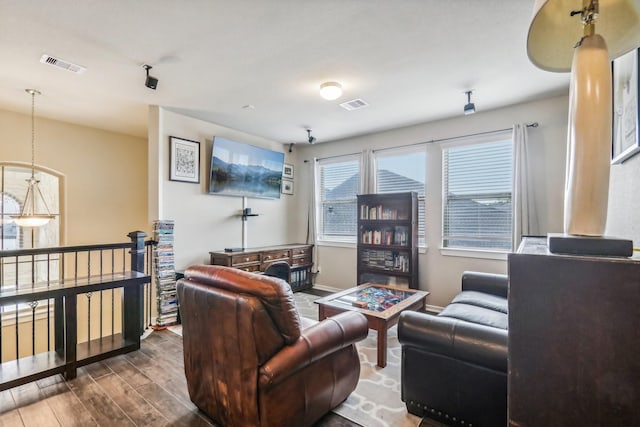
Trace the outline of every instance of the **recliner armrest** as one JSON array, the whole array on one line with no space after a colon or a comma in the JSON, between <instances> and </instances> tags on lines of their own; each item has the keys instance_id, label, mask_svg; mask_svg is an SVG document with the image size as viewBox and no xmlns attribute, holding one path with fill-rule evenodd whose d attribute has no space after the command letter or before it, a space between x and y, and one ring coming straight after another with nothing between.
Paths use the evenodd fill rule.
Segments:
<instances>
[{"instance_id":1,"label":"recliner armrest","mask_svg":"<svg viewBox=\"0 0 640 427\"><path fill-rule=\"evenodd\" d=\"M304 330L298 340L291 345L286 346L269 360L260 368L259 379L260 387L268 388L273 386L317 360L366 338L368 331L368 323L366 317L360 313L348 311L328 318Z\"/></svg>"},{"instance_id":2,"label":"recliner armrest","mask_svg":"<svg viewBox=\"0 0 640 427\"><path fill-rule=\"evenodd\" d=\"M401 313L398 325L398 339L403 346L409 346L433 353L453 358L502 372L507 372L507 346L508 334L506 330L500 329L456 319L431 315L417 312L407 311Z\"/></svg>"},{"instance_id":3,"label":"recliner armrest","mask_svg":"<svg viewBox=\"0 0 640 427\"><path fill-rule=\"evenodd\" d=\"M475 291L487 293L507 298L508 292L508 275L475 272L465 271L462 276L462 291Z\"/></svg>"}]
</instances>

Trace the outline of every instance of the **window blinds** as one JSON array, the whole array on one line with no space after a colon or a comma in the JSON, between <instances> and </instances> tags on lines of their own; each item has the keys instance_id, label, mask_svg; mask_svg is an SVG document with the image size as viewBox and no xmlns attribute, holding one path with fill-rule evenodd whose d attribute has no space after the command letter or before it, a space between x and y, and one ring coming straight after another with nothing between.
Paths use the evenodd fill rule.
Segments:
<instances>
[{"instance_id":1,"label":"window blinds","mask_svg":"<svg viewBox=\"0 0 640 427\"><path fill-rule=\"evenodd\" d=\"M507 250L511 249L512 229L512 140L501 140L494 142L449 147L443 150L443 179L444 199L443 226L443 247Z\"/></svg>"}]
</instances>

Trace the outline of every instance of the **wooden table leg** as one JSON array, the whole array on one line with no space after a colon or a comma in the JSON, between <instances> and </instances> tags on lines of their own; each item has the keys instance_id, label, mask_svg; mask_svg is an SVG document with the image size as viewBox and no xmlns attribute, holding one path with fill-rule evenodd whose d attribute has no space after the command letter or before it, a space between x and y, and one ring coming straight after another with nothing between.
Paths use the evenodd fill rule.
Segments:
<instances>
[{"instance_id":1,"label":"wooden table leg","mask_svg":"<svg viewBox=\"0 0 640 427\"><path fill-rule=\"evenodd\" d=\"M382 327L378 329L377 344L377 365L382 368L386 367L387 361L387 327Z\"/></svg>"}]
</instances>

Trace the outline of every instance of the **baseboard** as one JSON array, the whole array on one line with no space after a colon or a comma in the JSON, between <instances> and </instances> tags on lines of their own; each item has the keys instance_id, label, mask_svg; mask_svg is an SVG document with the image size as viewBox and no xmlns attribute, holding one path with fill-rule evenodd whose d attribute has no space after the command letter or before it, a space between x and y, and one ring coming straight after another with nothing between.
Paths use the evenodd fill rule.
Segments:
<instances>
[{"instance_id":1,"label":"baseboard","mask_svg":"<svg viewBox=\"0 0 640 427\"><path fill-rule=\"evenodd\" d=\"M336 288L334 287L317 284L313 284L313 288L319 290L333 293L343 291L347 289L348 288Z\"/></svg>"},{"instance_id":2,"label":"baseboard","mask_svg":"<svg viewBox=\"0 0 640 427\"><path fill-rule=\"evenodd\" d=\"M436 314L440 313L444 308L444 307L432 305L427 304L425 307L425 311Z\"/></svg>"}]
</instances>

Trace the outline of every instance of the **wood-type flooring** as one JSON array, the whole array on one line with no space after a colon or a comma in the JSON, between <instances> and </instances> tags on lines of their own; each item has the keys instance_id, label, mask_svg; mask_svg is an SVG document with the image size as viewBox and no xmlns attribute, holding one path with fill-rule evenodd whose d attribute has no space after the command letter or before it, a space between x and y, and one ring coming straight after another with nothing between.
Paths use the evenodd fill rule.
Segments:
<instances>
[{"instance_id":1,"label":"wood-type flooring","mask_svg":"<svg viewBox=\"0 0 640 427\"><path fill-rule=\"evenodd\" d=\"M210 427L215 425L208 417L197 409L189 399L184 373L181 337L167 330L154 332L143 341L140 350L89 365L79 369L77 378L66 382L58 375L0 392L0 426L20 427L91 426L115 427L134 426L181 426ZM317 423L315 427L357 427L358 425L331 412Z\"/></svg>"}]
</instances>

